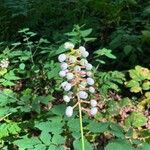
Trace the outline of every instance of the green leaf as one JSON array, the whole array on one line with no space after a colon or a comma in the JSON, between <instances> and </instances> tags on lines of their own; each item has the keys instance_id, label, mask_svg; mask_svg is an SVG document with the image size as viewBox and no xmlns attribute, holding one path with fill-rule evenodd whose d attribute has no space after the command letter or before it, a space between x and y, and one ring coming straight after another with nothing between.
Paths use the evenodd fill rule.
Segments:
<instances>
[{"instance_id":1,"label":"green leaf","mask_svg":"<svg viewBox=\"0 0 150 150\"><path fill-rule=\"evenodd\" d=\"M50 145L51 141L51 135L47 132L45 130L41 132L40 138L43 143L47 145Z\"/></svg>"},{"instance_id":2,"label":"green leaf","mask_svg":"<svg viewBox=\"0 0 150 150\"><path fill-rule=\"evenodd\" d=\"M70 129L68 130L72 132L72 136L76 139L79 139L81 135L80 134L80 130L79 119L71 118L73 119L70 118L67 124L69 128Z\"/></svg>"},{"instance_id":3,"label":"green leaf","mask_svg":"<svg viewBox=\"0 0 150 150\"><path fill-rule=\"evenodd\" d=\"M4 76L5 79L9 81L10 80L19 80L20 78L15 75L13 70L10 71L6 74Z\"/></svg>"},{"instance_id":4,"label":"green leaf","mask_svg":"<svg viewBox=\"0 0 150 150\"><path fill-rule=\"evenodd\" d=\"M150 144L148 143L144 143L140 146L139 146L137 150L150 150Z\"/></svg>"},{"instance_id":5,"label":"green leaf","mask_svg":"<svg viewBox=\"0 0 150 150\"><path fill-rule=\"evenodd\" d=\"M0 139L4 137L6 137L11 134L14 135L18 134L21 130L21 129L18 125L17 123L13 122L9 123L6 123L0 124Z\"/></svg>"},{"instance_id":6,"label":"green leaf","mask_svg":"<svg viewBox=\"0 0 150 150\"><path fill-rule=\"evenodd\" d=\"M55 134L52 139L52 143L57 145L64 144L65 140L66 139L62 136L58 134Z\"/></svg>"},{"instance_id":7,"label":"green leaf","mask_svg":"<svg viewBox=\"0 0 150 150\"><path fill-rule=\"evenodd\" d=\"M124 139L125 137L123 128L117 124L113 123L112 122L110 126L111 130L111 134L112 132L116 137Z\"/></svg>"},{"instance_id":8,"label":"green leaf","mask_svg":"<svg viewBox=\"0 0 150 150\"><path fill-rule=\"evenodd\" d=\"M0 68L0 76L2 76L7 73L7 69L5 68Z\"/></svg>"},{"instance_id":9,"label":"green leaf","mask_svg":"<svg viewBox=\"0 0 150 150\"><path fill-rule=\"evenodd\" d=\"M96 40L96 38L84 38L84 41L87 42L92 42Z\"/></svg>"},{"instance_id":10,"label":"green leaf","mask_svg":"<svg viewBox=\"0 0 150 150\"><path fill-rule=\"evenodd\" d=\"M92 30L92 28L89 29L80 31L81 32L81 36L84 37L86 37L91 34Z\"/></svg>"},{"instance_id":11,"label":"green leaf","mask_svg":"<svg viewBox=\"0 0 150 150\"><path fill-rule=\"evenodd\" d=\"M17 42L10 45L17 47L16 46L22 45L21 44L21 42Z\"/></svg>"},{"instance_id":12,"label":"green leaf","mask_svg":"<svg viewBox=\"0 0 150 150\"><path fill-rule=\"evenodd\" d=\"M59 116L63 116L64 115L64 111L66 107L64 104L60 104L62 105L55 105L51 110L53 114L55 114Z\"/></svg>"},{"instance_id":13,"label":"green leaf","mask_svg":"<svg viewBox=\"0 0 150 150\"><path fill-rule=\"evenodd\" d=\"M19 148L24 150L25 149L33 149L34 147L35 146L41 144L42 144L40 140L38 138L34 137L29 138L27 137L22 137L24 138L14 141L13 143L19 147Z\"/></svg>"},{"instance_id":14,"label":"green leaf","mask_svg":"<svg viewBox=\"0 0 150 150\"><path fill-rule=\"evenodd\" d=\"M64 147L62 146L50 145L48 149L49 150L64 150Z\"/></svg>"},{"instance_id":15,"label":"green leaf","mask_svg":"<svg viewBox=\"0 0 150 150\"><path fill-rule=\"evenodd\" d=\"M130 45L126 45L124 48L124 52L127 56L132 50L134 48Z\"/></svg>"},{"instance_id":16,"label":"green leaf","mask_svg":"<svg viewBox=\"0 0 150 150\"><path fill-rule=\"evenodd\" d=\"M133 150L135 149L131 146L133 145L131 145L124 140L114 140L114 141L109 143L105 148L105 150Z\"/></svg>"},{"instance_id":17,"label":"green leaf","mask_svg":"<svg viewBox=\"0 0 150 150\"><path fill-rule=\"evenodd\" d=\"M100 123L96 122L93 121L92 123L91 121L87 127L91 132L96 133L103 133L103 132L107 131L110 124L106 122L107 123L99 122Z\"/></svg>"},{"instance_id":18,"label":"green leaf","mask_svg":"<svg viewBox=\"0 0 150 150\"><path fill-rule=\"evenodd\" d=\"M17 31L20 33L26 32L29 31L29 28L24 28L24 29Z\"/></svg>"},{"instance_id":19,"label":"green leaf","mask_svg":"<svg viewBox=\"0 0 150 150\"><path fill-rule=\"evenodd\" d=\"M23 70L25 69L25 64L23 63L22 62L19 66L20 69Z\"/></svg>"},{"instance_id":20,"label":"green leaf","mask_svg":"<svg viewBox=\"0 0 150 150\"><path fill-rule=\"evenodd\" d=\"M142 113L138 112L133 112L126 118L125 123L125 124L127 127L131 127L132 126L137 128L142 126L146 125L147 121L147 119Z\"/></svg>"},{"instance_id":21,"label":"green leaf","mask_svg":"<svg viewBox=\"0 0 150 150\"><path fill-rule=\"evenodd\" d=\"M112 54L112 50L104 48L102 49L100 49L94 52L97 56L95 57L104 56L102 55L109 57L107 58L116 59L116 58L117 57Z\"/></svg>"},{"instance_id":22,"label":"green leaf","mask_svg":"<svg viewBox=\"0 0 150 150\"><path fill-rule=\"evenodd\" d=\"M62 128L64 124L62 121L62 118L56 118L58 119L53 118L52 121L40 122L41 123L37 122L35 125L35 127L41 130L42 131L46 132L50 132L54 134L60 134L62 132Z\"/></svg>"},{"instance_id":23,"label":"green leaf","mask_svg":"<svg viewBox=\"0 0 150 150\"><path fill-rule=\"evenodd\" d=\"M142 32L144 42L145 41L150 41L150 31L146 30L143 30Z\"/></svg>"},{"instance_id":24,"label":"green leaf","mask_svg":"<svg viewBox=\"0 0 150 150\"><path fill-rule=\"evenodd\" d=\"M81 140L75 140L73 143L74 150L81 150L82 148ZM84 139L85 143L85 150L93 150L92 146L84 137L85 141Z\"/></svg>"},{"instance_id":25,"label":"green leaf","mask_svg":"<svg viewBox=\"0 0 150 150\"><path fill-rule=\"evenodd\" d=\"M150 90L150 81L145 81L142 85L143 90Z\"/></svg>"}]
</instances>

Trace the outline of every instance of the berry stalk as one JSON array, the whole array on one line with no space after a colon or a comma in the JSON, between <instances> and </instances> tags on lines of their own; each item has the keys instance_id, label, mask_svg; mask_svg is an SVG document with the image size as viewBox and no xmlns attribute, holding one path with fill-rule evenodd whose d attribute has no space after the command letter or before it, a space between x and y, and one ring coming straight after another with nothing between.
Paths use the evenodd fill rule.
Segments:
<instances>
[{"instance_id":1,"label":"berry stalk","mask_svg":"<svg viewBox=\"0 0 150 150\"><path fill-rule=\"evenodd\" d=\"M80 126L81 140L82 146L82 150L85 150L85 144L84 139L83 126L82 114L82 110L81 103L79 96L77 95L78 100L79 104L78 102L79 110L79 114Z\"/></svg>"}]
</instances>

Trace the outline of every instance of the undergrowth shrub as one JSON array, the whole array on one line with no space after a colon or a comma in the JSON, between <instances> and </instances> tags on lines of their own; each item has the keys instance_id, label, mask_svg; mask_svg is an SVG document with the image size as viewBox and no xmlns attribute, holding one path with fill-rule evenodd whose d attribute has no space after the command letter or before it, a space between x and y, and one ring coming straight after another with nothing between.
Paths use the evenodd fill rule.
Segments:
<instances>
[{"instance_id":1,"label":"undergrowth shrub","mask_svg":"<svg viewBox=\"0 0 150 150\"><path fill-rule=\"evenodd\" d=\"M70 118L66 117L65 112L66 106L63 99L63 92L60 86L62 82L62 78L58 75L61 69L57 59L58 55L68 51L66 50L63 44L58 47L45 39L36 37L36 33L31 32L28 28L19 31L22 36L22 41L14 43L12 45L5 48L1 44L0 65L0 149L5 150L62 150L66 149L77 150L81 150L81 137L78 113L75 111ZM95 79L95 86L98 93L97 105L98 109L97 113L92 117L84 113L82 118L84 137L85 150L115 150L113 149L124 150L130 149L137 150L146 150L150 149L150 138L149 125L150 121L149 106L149 70L139 66L129 71L130 79L122 72L111 70L108 72L102 70L102 65L104 66L107 59L112 62L116 58L110 49L100 48L93 55L94 60L89 57L89 62L93 64L93 72ZM87 53L91 54L91 50L88 46L88 42L92 42L96 39L89 36L93 29L84 29L76 25L72 32L65 34L69 36L69 41L74 43L78 47L82 45L87 46ZM129 95L125 97L121 96L123 92L122 85L124 89L129 91L126 86L130 88L131 92L136 92L137 95Z\"/></svg>"}]
</instances>

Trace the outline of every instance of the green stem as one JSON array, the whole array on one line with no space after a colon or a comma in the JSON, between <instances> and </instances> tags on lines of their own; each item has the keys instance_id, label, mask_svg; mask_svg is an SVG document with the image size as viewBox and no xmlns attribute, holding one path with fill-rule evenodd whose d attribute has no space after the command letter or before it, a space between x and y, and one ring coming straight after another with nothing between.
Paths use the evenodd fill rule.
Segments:
<instances>
[{"instance_id":1,"label":"green stem","mask_svg":"<svg viewBox=\"0 0 150 150\"><path fill-rule=\"evenodd\" d=\"M85 150L84 138L83 131L83 125L82 116L81 103L79 101L79 112L80 126L81 136L82 150Z\"/></svg>"}]
</instances>

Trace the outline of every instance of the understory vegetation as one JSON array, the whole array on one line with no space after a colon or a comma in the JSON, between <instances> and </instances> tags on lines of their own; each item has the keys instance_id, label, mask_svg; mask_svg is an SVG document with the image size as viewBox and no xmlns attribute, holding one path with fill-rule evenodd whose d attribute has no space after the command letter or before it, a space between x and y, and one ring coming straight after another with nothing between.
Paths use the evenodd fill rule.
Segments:
<instances>
[{"instance_id":1,"label":"understory vegetation","mask_svg":"<svg viewBox=\"0 0 150 150\"><path fill-rule=\"evenodd\" d=\"M75 0L44 0L1 0L0 3L0 100L0 149L3 150L150 150L150 49L150 27L149 23L150 13L150 2L147 0ZM77 97L73 97L73 101L71 102L63 97L70 90L63 91L62 86L63 80L59 72L64 69L60 64L59 60L61 54L77 56L76 52L81 46L86 49L87 58L94 81L90 81L94 87L96 98L96 109L90 113L90 106L83 104L86 109L82 108L82 130L81 127L81 120L80 109L72 106ZM69 103L74 109L72 113L64 113ZM68 42L73 43L74 47L67 49L65 43ZM74 78L68 75L68 81ZM78 93L78 89L74 89L74 94ZM83 100L88 104L89 100ZM81 131L83 131L84 137L82 137ZM90 97L95 96L92 93Z\"/></svg>"}]
</instances>

